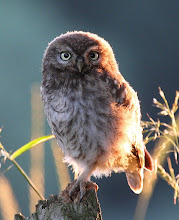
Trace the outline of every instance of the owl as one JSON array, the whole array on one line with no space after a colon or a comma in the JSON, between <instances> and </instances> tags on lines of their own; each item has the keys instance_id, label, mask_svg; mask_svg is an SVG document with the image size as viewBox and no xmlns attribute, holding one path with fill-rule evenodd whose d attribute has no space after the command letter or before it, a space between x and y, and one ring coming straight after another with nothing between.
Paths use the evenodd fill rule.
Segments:
<instances>
[{"instance_id":1,"label":"owl","mask_svg":"<svg viewBox=\"0 0 179 220\"><path fill-rule=\"evenodd\" d=\"M76 191L80 191L81 199L83 198L87 189L92 188L97 189L97 185L90 180L90 176L100 177L104 175L108 176L113 172L119 173L125 171L128 183L133 192L138 194L142 191L143 183L144 169L153 170L153 164L152 159L143 142L140 106L137 94L125 79L119 71L117 63L112 49L107 41L95 34L87 32L77 31L64 33L52 41L51 40L44 54L42 65L43 78L41 88L42 99L44 104L45 113L50 127L56 138L58 144L62 150L64 155L64 161L71 165L78 176L69 193L70 198L74 198Z\"/></svg>"}]
</instances>

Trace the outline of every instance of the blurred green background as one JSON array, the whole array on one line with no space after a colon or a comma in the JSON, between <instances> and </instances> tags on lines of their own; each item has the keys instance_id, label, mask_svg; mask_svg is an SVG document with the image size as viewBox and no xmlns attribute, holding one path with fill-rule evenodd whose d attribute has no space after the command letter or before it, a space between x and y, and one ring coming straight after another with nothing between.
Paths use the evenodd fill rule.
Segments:
<instances>
[{"instance_id":1,"label":"blurred green background","mask_svg":"<svg viewBox=\"0 0 179 220\"><path fill-rule=\"evenodd\" d=\"M84 1L80 0L52 1L41 0L21 1L0 0L0 116L0 127L4 127L1 134L1 141L8 151L13 151L29 141L31 137L31 96L30 92L32 83L41 81L41 62L45 48L50 41L57 36L67 31L80 30L94 32L109 41L114 50L116 58L119 63L119 69L125 78L138 93L141 103L142 117L143 121L147 119L146 113L149 113L152 117L156 118L156 110L152 106L152 100L154 97L158 98L158 85L163 89L170 104L174 101L175 92L179 87L177 39L179 17L177 8L179 4L177 0L168 1L162 0L138 1L120 0L106 1L108 0ZM138 198L129 188L124 174L113 174L112 177L95 180L99 186L98 194L104 220L133 219ZM165 182L159 178L157 185L147 211L146 220L169 219L179 219L179 206L173 204L173 189ZM17 199L22 213L27 216L29 215L29 208L28 187L26 182L19 172L14 167L6 173L6 177L10 180L15 195ZM45 187L46 185L45 198L52 194L59 194L58 190L52 154L48 144L45 148ZM29 152L18 158L18 161L25 170L29 173ZM46 124L46 134L50 134L50 129ZM152 145L147 149L152 150Z\"/></svg>"}]
</instances>

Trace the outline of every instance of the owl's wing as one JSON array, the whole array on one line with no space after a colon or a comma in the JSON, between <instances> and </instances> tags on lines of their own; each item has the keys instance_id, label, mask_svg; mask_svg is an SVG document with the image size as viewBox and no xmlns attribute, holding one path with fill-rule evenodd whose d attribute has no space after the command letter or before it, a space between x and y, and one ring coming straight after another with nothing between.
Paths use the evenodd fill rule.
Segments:
<instances>
[{"instance_id":1,"label":"owl's wing","mask_svg":"<svg viewBox=\"0 0 179 220\"><path fill-rule=\"evenodd\" d=\"M139 144L137 140L136 142L133 146L133 150L132 152L137 160L138 162L138 169L137 169L132 172L126 171L127 180L130 187L137 194L141 192L143 187L143 168L145 167L148 171L153 171L153 161L149 153L141 141L142 139L141 133L142 135L142 130L140 124L141 117L140 110L140 106L137 94L128 83L124 80L121 81L116 79L110 78L108 75L105 80L108 85L113 98L117 105L123 106L126 110L125 114L130 117L126 119L128 120L131 116L133 122L137 125L135 126L136 130L135 129L136 136L136 140L140 139L139 140Z\"/></svg>"}]
</instances>

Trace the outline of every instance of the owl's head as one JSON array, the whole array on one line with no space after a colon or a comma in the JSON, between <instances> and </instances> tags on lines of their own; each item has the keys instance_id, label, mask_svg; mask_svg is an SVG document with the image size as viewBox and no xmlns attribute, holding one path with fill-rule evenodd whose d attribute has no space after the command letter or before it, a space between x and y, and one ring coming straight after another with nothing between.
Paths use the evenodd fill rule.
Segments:
<instances>
[{"instance_id":1,"label":"owl's head","mask_svg":"<svg viewBox=\"0 0 179 220\"><path fill-rule=\"evenodd\" d=\"M108 72L118 72L118 67L114 55L113 51L109 43L102 38L95 34L87 32L77 31L72 32L68 32L57 37L51 42L49 44L45 52L43 60L42 69L44 74L51 72L55 72L63 77L73 77L78 78L90 73L94 70L98 69L99 70L105 70Z\"/></svg>"}]
</instances>

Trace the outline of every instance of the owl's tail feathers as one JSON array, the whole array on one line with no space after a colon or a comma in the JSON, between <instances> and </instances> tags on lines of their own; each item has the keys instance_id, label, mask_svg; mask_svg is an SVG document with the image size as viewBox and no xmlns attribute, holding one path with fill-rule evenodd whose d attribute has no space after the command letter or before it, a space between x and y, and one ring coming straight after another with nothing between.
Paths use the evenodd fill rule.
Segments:
<instances>
[{"instance_id":1,"label":"owl's tail feathers","mask_svg":"<svg viewBox=\"0 0 179 220\"><path fill-rule=\"evenodd\" d=\"M126 173L128 184L133 192L137 194L141 193L141 192L143 188L143 184L144 170L142 167L141 169L137 170L133 171L135 172L130 172L126 171ZM154 167L153 162L153 160L149 152L145 149L145 169L147 169L149 171L153 171Z\"/></svg>"},{"instance_id":2,"label":"owl's tail feathers","mask_svg":"<svg viewBox=\"0 0 179 220\"><path fill-rule=\"evenodd\" d=\"M153 160L150 154L147 150L146 148L145 151L145 168L149 171L153 171L154 169Z\"/></svg>"},{"instance_id":3,"label":"owl's tail feathers","mask_svg":"<svg viewBox=\"0 0 179 220\"><path fill-rule=\"evenodd\" d=\"M143 179L144 173L143 169L139 169L141 170L137 170L131 173L132 172L126 172L127 180L130 187L133 192L137 194L141 193L143 188Z\"/></svg>"},{"instance_id":4,"label":"owl's tail feathers","mask_svg":"<svg viewBox=\"0 0 179 220\"><path fill-rule=\"evenodd\" d=\"M143 169L139 169L141 170L137 170L131 173L132 172L126 172L126 176L127 178L128 184L133 192L137 194L141 193L141 192L143 188Z\"/></svg>"}]
</instances>

